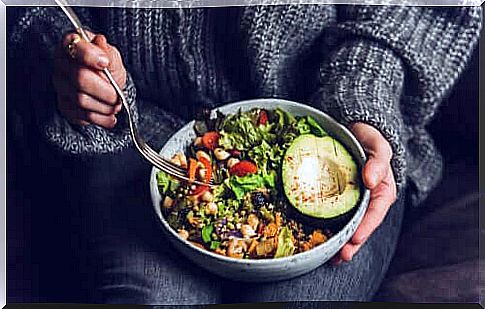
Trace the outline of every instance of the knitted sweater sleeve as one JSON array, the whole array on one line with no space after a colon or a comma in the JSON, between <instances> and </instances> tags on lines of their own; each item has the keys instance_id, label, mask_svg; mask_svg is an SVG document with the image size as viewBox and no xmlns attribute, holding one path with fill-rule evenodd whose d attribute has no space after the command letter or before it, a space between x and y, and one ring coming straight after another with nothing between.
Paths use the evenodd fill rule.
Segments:
<instances>
[{"instance_id":1,"label":"knitted sweater sleeve","mask_svg":"<svg viewBox=\"0 0 485 309\"><path fill-rule=\"evenodd\" d=\"M119 114L117 126L110 131L96 125L81 126L70 124L59 112L57 108L55 91L51 82L53 70L53 50L61 41L64 34L73 30L72 26L61 10L55 7L28 7L26 8L16 8L16 19L12 22L9 40L8 52L9 66L15 67L16 76L11 76L16 80L14 85L22 85L23 89L15 89L16 105L21 102L29 108L22 108L32 114L40 133L53 145L60 150L74 155L115 152L127 147L131 143L127 123L123 112ZM136 94L135 86L130 74L128 73L127 82L123 90L135 119L139 119L137 109L135 104ZM96 25L91 18L91 10L79 7L75 9L81 20L85 25L89 25L93 31L97 32Z\"/></svg>"},{"instance_id":2,"label":"knitted sweater sleeve","mask_svg":"<svg viewBox=\"0 0 485 309\"><path fill-rule=\"evenodd\" d=\"M339 22L332 30L334 41L329 58L320 67L320 87L313 100L317 104L325 111L347 125L353 122L364 122L376 127L389 142L393 149L393 157L391 163L400 195L407 183L412 183L411 202L417 205L440 179L440 173L430 173L426 175L413 174L413 168L409 165L418 166L420 162L411 162L418 152L429 152L434 146L425 129L440 102L447 94L464 69L479 36L481 25L481 7L436 8L424 7L379 6L339 6ZM441 162L421 162L436 166L435 170L441 170Z\"/></svg>"}]
</instances>

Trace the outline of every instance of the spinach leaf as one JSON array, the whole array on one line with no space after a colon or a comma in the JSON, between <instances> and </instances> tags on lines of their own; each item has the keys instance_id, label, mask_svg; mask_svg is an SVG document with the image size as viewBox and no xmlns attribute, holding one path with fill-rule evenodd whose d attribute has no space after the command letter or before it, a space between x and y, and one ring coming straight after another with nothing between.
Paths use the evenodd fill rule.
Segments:
<instances>
[{"instance_id":1,"label":"spinach leaf","mask_svg":"<svg viewBox=\"0 0 485 309\"><path fill-rule=\"evenodd\" d=\"M207 225L202 228L202 233L201 231L202 238L205 243L209 243L211 240L211 235L213 231L214 227L212 224L211 225Z\"/></svg>"}]
</instances>

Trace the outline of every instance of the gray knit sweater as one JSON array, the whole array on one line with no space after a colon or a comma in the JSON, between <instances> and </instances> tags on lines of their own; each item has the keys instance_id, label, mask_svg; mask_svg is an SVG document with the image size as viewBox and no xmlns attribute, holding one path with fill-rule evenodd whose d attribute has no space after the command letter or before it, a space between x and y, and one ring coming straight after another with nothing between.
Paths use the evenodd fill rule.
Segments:
<instances>
[{"instance_id":1,"label":"gray knit sweater","mask_svg":"<svg viewBox=\"0 0 485 309\"><path fill-rule=\"evenodd\" d=\"M478 39L481 26L481 9L477 7L439 8L386 6L283 5L222 8L159 9L132 9L76 8L84 23L94 31L106 34L109 41L121 51L129 74L125 90L144 137L155 147L160 147L169 134L193 117L195 108L202 104L212 107L235 100L264 97L286 98L314 105L346 125L355 121L366 122L378 128L391 144L394 152L392 164L400 193L407 183L412 203L418 204L441 178L442 160L425 128L464 68ZM115 129L108 130L92 125L85 127L72 126L58 114L50 81L52 51L64 33L72 28L59 8L22 8L11 32L9 54L11 63L28 74L22 77L32 85L29 94L39 128L48 140L64 151L78 155L115 152L131 145L125 121L120 121Z\"/></svg>"}]
</instances>

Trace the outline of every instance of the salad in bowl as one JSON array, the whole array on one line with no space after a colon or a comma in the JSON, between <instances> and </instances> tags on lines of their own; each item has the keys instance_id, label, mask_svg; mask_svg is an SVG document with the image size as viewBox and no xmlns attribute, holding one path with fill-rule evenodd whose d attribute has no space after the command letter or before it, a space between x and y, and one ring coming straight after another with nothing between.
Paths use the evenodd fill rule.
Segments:
<instances>
[{"instance_id":1,"label":"salad in bowl","mask_svg":"<svg viewBox=\"0 0 485 309\"><path fill-rule=\"evenodd\" d=\"M188 144L173 155L172 162L187 169L189 179L208 182L212 179L217 185L211 187L178 180L161 171L156 171L156 183L160 197L159 201L160 212L170 227L184 240L199 248L227 258L247 260L277 259L297 255L311 250L329 241L339 230L333 230L331 220L350 214L362 198L359 169L357 162L343 144L326 131L312 115L295 115L279 107L271 108L253 107L244 111L239 109L232 113L224 113L220 111L202 113L193 123L194 136L190 139Z\"/></svg>"}]
</instances>

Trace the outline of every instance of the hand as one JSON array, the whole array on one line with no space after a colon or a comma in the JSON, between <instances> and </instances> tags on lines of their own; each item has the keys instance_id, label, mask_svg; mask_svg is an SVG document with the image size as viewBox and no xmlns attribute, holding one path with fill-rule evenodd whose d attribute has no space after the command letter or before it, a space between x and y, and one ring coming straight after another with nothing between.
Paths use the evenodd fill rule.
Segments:
<instances>
[{"instance_id":1,"label":"hand","mask_svg":"<svg viewBox=\"0 0 485 309\"><path fill-rule=\"evenodd\" d=\"M106 66L122 89L125 85L127 73L124 67L120 53L116 48L108 44L106 39L103 35L87 32L92 42L87 42L82 39L73 45L71 57L68 46L76 37L81 38L78 34L72 33L65 36L61 45L55 53L53 83L57 93L57 103L59 111L69 122L80 125L96 124L105 128L113 128L116 124L116 115L121 109L121 104L113 87L102 71Z\"/></svg>"},{"instance_id":2,"label":"hand","mask_svg":"<svg viewBox=\"0 0 485 309\"><path fill-rule=\"evenodd\" d=\"M362 171L364 184L370 191L370 199L369 206L360 225L351 239L333 259L333 264L337 265L344 261L350 261L357 252L374 231L381 223L385 217L389 209L396 199L397 190L393 173L390 163L392 156L392 149L387 141L378 130L371 126L363 123L353 123L350 128L363 147L369 157Z\"/></svg>"}]
</instances>

